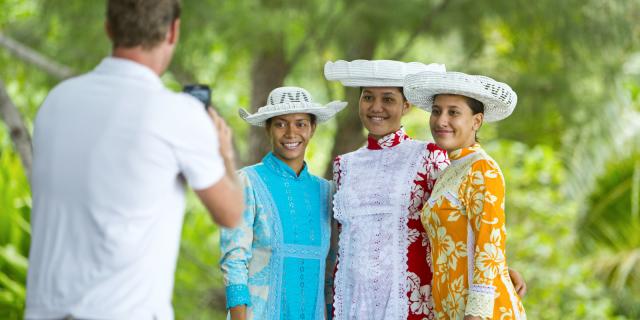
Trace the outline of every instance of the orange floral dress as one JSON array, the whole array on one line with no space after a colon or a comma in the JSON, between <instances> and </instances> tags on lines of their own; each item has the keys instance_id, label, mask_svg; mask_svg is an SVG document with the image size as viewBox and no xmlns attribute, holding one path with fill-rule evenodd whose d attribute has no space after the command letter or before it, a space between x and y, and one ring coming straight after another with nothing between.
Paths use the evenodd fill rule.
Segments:
<instances>
[{"instance_id":1,"label":"orange floral dress","mask_svg":"<svg viewBox=\"0 0 640 320\"><path fill-rule=\"evenodd\" d=\"M451 164L437 180L430 198L420 216L432 246L432 266L433 270L432 295L437 319L463 319L465 315L479 316L485 319L526 319L525 311L510 279L506 261L506 237L504 203L505 187L503 175L497 163L476 143L474 146L457 150L449 154Z\"/></svg>"}]
</instances>

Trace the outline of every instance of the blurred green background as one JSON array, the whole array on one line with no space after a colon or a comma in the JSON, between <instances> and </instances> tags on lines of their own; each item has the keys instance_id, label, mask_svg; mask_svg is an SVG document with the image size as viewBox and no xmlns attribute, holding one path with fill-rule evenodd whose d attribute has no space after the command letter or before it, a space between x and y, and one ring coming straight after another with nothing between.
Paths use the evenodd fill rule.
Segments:
<instances>
[{"instance_id":1,"label":"blurred green background","mask_svg":"<svg viewBox=\"0 0 640 320\"><path fill-rule=\"evenodd\" d=\"M486 124L480 132L481 142L503 169L507 181L508 263L522 273L530 289L523 302L530 319L640 319L640 40L640 0L506 0L484 1L462 0L303 0L183 0L182 35L173 63L163 79L168 86L179 91L181 84L199 82L213 86L213 102L234 129L239 158L244 165L259 160L266 150L261 131L253 131L237 117L238 107L260 107L271 89L282 84L306 87L318 102L345 98L351 105L334 121L320 127L306 155L312 172L325 176L332 156L361 146L365 136L357 118L357 92L324 80L322 71L325 60L382 59L445 63L447 69L487 75L510 84L519 95L518 107L510 118L497 124ZM31 131L33 117L48 91L65 77L46 67L55 64L66 67L74 74L90 71L111 49L103 30L105 5L102 1L0 0L0 83ZM24 306L29 236L30 192L25 171L6 124L0 120L0 319L21 319ZM224 296L219 268L218 230L191 194L185 220L173 300L177 319L223 319ZM417 139L429 139L427 113L415 109L402 120L409 133ZM25 52L45 57L44 63L35 63Z\"/></svg>"}]
</instances>

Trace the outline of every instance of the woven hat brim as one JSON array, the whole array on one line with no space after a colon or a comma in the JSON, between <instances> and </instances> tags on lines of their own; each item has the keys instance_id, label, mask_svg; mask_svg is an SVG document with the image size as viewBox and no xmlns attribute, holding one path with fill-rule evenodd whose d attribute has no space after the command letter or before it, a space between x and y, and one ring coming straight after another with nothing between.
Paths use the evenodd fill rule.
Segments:
<instances>
[{"instance_id":1,"label":"woven hat brim","mask_svg":"<svg viewBox=\"0 0 640 320\"><path fill-rule=\"evenodd\" d=\"M326 79L332 81L340 81L344 86L353 87L402 87L404 79L407 75L425 71L442 72L446 71L445 65L439 64L431 64L427 65L419 62L404 62L389 60L359 60L349 61L339 60L334 62L328 61L324 67L324 74Z\"/></svg>"},{"instance_id":2,"label":"woven hat brim","mask_svg":"<svg viewBox=\"0 0 640 320\"><path fill-rule=\"evenodd\" d=\"M431 112L434 101L434 96L440 94L452 94L470 97L476 99L484 104L484 121L489 122L495 122L508 117L514 110L517 103L517 95L508 85L483 76L473 76L462 73L454 72L441 73L429 72L423 72L406 76L404 83L404 92L405 96L410 103L426 111Z\"/></svg>"},{"instance_id":3,"label":"woven hat brim","mask_svg":"<svg viewBox=\"0 0 640 320\"><path fill-rule=\"evenodd\" d=\"M347 106L347 102L339 101L333 101L323 106L323 105L316 103L286 103L271 105L260 108L258 112L252 114L242 108L239 109L239 114L242 119L251 125L263 127L266 126L266 120L275 116L298 113L306 113L315 115L317 123L322 123L328 121Z\"/></svg>"},{"instance_id":4,"label":"woven hat brim","mask_svg":"<svg viewBox=\"0 0 640 320\"><path fill-rule=\"evenodd\" d=\"M351 79L339 80L343 85L347 87L403 87L404 79L387 79L365 78L359 79Z\"/></svg>"}]
</instances>

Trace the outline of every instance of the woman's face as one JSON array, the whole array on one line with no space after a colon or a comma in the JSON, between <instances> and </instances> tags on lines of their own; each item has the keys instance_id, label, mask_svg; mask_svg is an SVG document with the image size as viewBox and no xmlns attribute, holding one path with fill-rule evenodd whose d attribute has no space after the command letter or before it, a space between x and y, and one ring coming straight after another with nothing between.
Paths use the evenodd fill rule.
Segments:
<instances>
[{"instance_id":1,"label":"woman's face","mask_svg":"<svg viewBox=\"0 0 640 320\"><path fill-rule=\"evenodd\" d=\"M303 162L306 148L315 131L316 125L312 120L310 115L306 113L296 113L277 116L270 119L267 129L271 144L273 153L284 162L288 164Z\"/></svg>"},{"instance_id":2,"label":"woman's face","mask_svg":"<svg viewBox=\"0 0 640 320\"><path fill-rule=\"evenodd\" d=\"M465 97L458 95L437 95L433 105L430 117L430 129L437 145L449 152L462 148L469 147L475 144L475 136L482 123L483 117L483 113L478 113L474 115L472 110L469 106Z\"/></svg>"},{"instance_id":3,"label":"woman's face","mask_svg":"<svg viewBox=\"0 0 640 320\"><path fill-rule=\"evenodd\" d=\"M402 116L408 112L410 105L404 98L399 88L395 87L363 87L359 102L359 114L361 121L372 137L379 138L396 131L400 129Z\"/></svg>"}]
</instances>

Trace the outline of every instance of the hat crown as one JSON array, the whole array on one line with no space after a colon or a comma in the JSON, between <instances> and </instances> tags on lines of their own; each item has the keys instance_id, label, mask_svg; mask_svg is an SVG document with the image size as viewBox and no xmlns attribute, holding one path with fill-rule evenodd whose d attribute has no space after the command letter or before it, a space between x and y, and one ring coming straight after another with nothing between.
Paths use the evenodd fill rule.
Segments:
<instances>
[{"instance_id":1,"label":"hat crown","mask_svg":"<svg viewBox=\"0 0 640 320\"><path fill-rule=\"evenodd\" d=\"M308 91L302 88L296 87L280 87L272 90L268 97L267 101L267 105L273 105L289 103L313 103L313 99Z\"/></svg>"},{"instance_id":2,"label":"hat crown","mask_svg":"<svg viewBox=\"0 0 640 320\"><path fill-rule=\"evenodd\" d=\"M390 60L354 60L352 61L338 60L334 62L331 61L325 62L324 73L326 80L339 80L343 85L353 87L402 87L404 78L409 75L425 71L442 72L446 72L446 67L442 64L433 63L428 65L418 62L406 62Z\"/></svg>"},{"instance_id":3,"label":"hat crown","mask_svg":"<svg viewBox=\"0 0 640 320\"><path fill-rule=\"evenodd\" d=\"M458 72L453 72L439 73L427 71L407 76L404 83L404 93L409 102L427 111L431 112L435 96L441 94L453 94L465 96L473 98L483 103L484 107L484 121L491 122L502 120L510 115L513 111L517 103L517 95L509 85L485 76L475 75L470 75Z\"/></svg>"}]
</instances>

